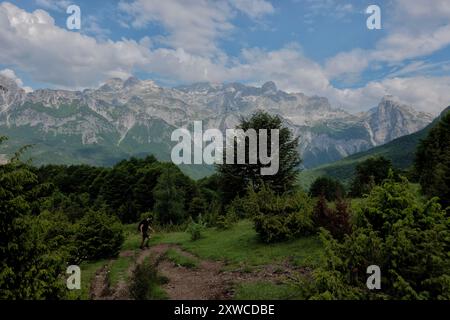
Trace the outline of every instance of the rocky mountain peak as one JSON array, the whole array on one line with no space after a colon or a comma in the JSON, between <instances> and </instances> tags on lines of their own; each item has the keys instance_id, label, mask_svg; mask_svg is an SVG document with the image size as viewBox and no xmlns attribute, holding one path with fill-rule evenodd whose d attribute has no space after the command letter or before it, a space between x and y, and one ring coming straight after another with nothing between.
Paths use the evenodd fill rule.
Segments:
<instances>
[{"instance_id":1,"label":"rocky mountain peak","mask_svg":"<svg viewBox=\"0 0 450 320\"><path fill-rule=\"evenodd\" d=\"M116 91L118 91L124 87L124 83L125 83L122 79L118 78L112 78L108 80L99 88L99 90L107 92Z\"/></svg>"},{"instance_id":2,"label":"rocky mountain peak","mask_svg":"<svg viewBox=\"0 0 450 320\"><path fill-rule=\"evenodd\" d=\"M379 145L396 138L419 130L423 128L425 124L432 121L432 116L424 113L419 113L409 106L402 102L398 98L388 95L383 97L378 106L369 110L366 114L366 118L365 120L370 130L369 132L374 145Z\"/></svg>"},{"instance_id":3,"label":"rocky mountain peak","mask_svg":"<svg viewBox=\"0 0 450 320\"><path fill-rule=\"evenodd\" d=\"M278 90L277 86L276 85L273 81L268 81L262 85L261 89L264 95L265 94L276 94Z\"/></svg>"},{"instance_id":4,"label":"rocky mountain peak","mask_svg":"<svg viewBox=\"0 0 450 320\"><path fill-rule=\"evenodd\" d=\"M26 95L26 92L17 84L15 80L0 74L0 112L3 112L7 110L17 102L22 101Z\"/></svg>"},{"instance_id":5,"label":"rocky mountain peak","mask_svg":"<svg viewBox=\"0 0 450 320\"><path fill-rule=\"evenodd\" d=\"M15 80L0 74L0 91L6 92L9 91L16 91L20 89Z\"/></svg>"},{"instance_id":6,"label":"rocky mountain peak","mask_svg":"<svg viewBox=\"0 0 450 320\"><path fill-rule=\"evenodd\" d=\"M123 83L123 87L131 87L137 85L139 85L141 81L141 80L137 79L139 78L134 77L130 77Z\"/></svg>"}]
</instances>

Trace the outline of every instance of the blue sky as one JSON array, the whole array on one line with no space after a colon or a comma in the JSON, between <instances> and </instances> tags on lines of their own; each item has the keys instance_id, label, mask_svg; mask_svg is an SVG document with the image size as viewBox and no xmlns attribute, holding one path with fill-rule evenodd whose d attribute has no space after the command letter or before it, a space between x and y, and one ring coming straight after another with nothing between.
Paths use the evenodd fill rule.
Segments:
<instances>
[{"instance_id":1,"label":"blue sky","mask_svg":"<svg viewBox=\"0 0 450 320\"><path fill-rule=\"evenodd\" d=\"M20 0L0 3L0 73L17 79L18 83L28 89L47 88L80 89L97 86L109 78L135 76L144 79L154 79L159 85L166 86L206 81L215 82L239 82L256 85L272 80L283 90L327 97L334 106L354 111L364 110L374 106L385 94L391 94L420 110L436 114L450 103L450 0L378 0L374 1L318 0L164 0L71 1L67 0ZM369 15L364 11L371 3L381 7L382 30L369 30L365 24ZM66 28L67 8L72 3L81 8L81 30L72 32Z\"/></svg>"}]
</instances>

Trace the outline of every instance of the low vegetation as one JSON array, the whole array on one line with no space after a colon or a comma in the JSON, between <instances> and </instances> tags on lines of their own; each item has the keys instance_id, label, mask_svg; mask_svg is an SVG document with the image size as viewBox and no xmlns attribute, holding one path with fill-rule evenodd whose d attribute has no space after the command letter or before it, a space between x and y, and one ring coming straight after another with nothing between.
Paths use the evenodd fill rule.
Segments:
<instances>
[{"instance_id":1,"label":"low vegetation","mask_svg":"<svg viewBox=\"0 0 450 320\"><path fill-rule=\"evenodd\" d=\"M137 260L141 238L136 224L148 215L153 218L152 227L158 232L152 235L151 244L172 244L190 253L186 254L171 246L163 257L178 266L198 270L202 260L217 260L226 271L250 273L270 267L281 268L289 272L289 281L275 282L260 280L237 284L235 299L450 299L450 219L448 214L449 184L449 128L450 114L443 118L419 147L414 169L405 173L395 169L390 160L382 157L371 158L358 164L348 186L324 176L314 182L308 193L294 184L300 159L296 151L297 140L278 118L264 113L259 113L241 123L242 128L282 128L280 176L271 178L258 175L262 165L219 166L216 174L198 181L193 181L172 164L160 162L153 157L125 160L110 168L100 168L83 165L34 167L19 160L22 149L6 164L0 166L0 252L1 256L0 299L85 299L89 297L89 285L99 269L108 263L110 287L126 280L132 299L166 299L163 288L164 280L158 272L157 264L146 259L136 265L130 276L130 269ZM77 293L66 291L64 281L65 269L70 263L82 266L82 290ZM366 285L367 269L371 265L378 265L382 272L382 290L369 290Z\"/></svg>"}]
</instances>

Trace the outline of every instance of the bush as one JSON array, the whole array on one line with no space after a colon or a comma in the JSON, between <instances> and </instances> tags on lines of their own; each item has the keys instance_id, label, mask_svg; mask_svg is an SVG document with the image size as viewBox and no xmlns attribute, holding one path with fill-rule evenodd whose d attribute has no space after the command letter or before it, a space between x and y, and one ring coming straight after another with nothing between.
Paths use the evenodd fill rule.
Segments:
<instances>
[{"instance_id":1,"label":"bush","mask_svg":"<svg viewBox=\"0 0 450 320\"><path fill-rule=\"evenodd\" d=\"M311 200L303 191L297 191L292 194L278 195L274 194L268 187L264 187L259 193L250 192L249 196L250 202L257 204L256 211L253 215L255 229L262 240L267 243L282 241L312 234L315 230L312 218L312 205Z\"/></svg>"},{"instance_id":2,"label":"bush","mask_svg":"<svg viewBox=\"0 0 450 320\"><path fill-rule=\"evenodd\" d=\"M326 253L326 264L314 272L313 281L308 298L319 299L323 298L336 299L441 299L450 300L450 261L448 253L450 248L450 219L446 211L441 209L437 197L429 201L424 201L413 186L405 179L400 182L393 181L392 176L380 186L374 187L368 198L364 200L357 214L355 230L351 235L345 236L342 243L337 242L326 230L321 231ZM368 276L366 270L369 265L378 265L381 270L381 291L368 290L365 283Z\"/></svg>"},{"instance_id":3,"label":"bush","mask_svg":"<svg viewBox=\"0 0 450 320\"><path fill-rule=\"evenodd\" d=\"M199 222L195 222L194 220L191 221L188 226L186 231L190 234L191 238L191 241L195 241L201 239L202 237L202 233L205 229L206 228L206 224L202 221L201 216L199 218Z\"/></svg>"},{"instance_id":4,"label":"bush","mask_svg":"<svg viewBox=\"0 0 450 320\"><path fill-rule=\"evenodd\" d=\"M75 239L77 250L78 260L95 260L117 256L124 241L123 227L118 218L107 214L102 210L98 211L89 211L80 222Z\"/></svg>"},{"instance_id":5,"label":"bush","mask_svg":"<svg viewBox=\"0 0 450 320\"><path fill-rule=\"evenodd\" d=\"M326 229L331 233L334 238L341 240L343 239L345 235L351 233L351 227L349 210L349 206L347 202L341 198L337 198L336 203L336 209L333 209L328 206L325 196L321 195L314 209L314 221L317 226L322 227Z\"/></svg>"},{"instance_id":6,"label":"bush","mask_svg":"<svg viewBox=\"0 0 450 320\"><path fill-rule=\"evenodd\" d=\"M217 218L215 225L218 230L228 230L232 228L235 223L235 221L233 217L229 215L225 214L226 215L219 215Z\"/></svg>"},{"instance_id":7,"label":"bush","mask_svg":"<svg viewBox=\"0 0 450 320\"><path fill-rule=\"evenodd\" d=\"M160 279L158 276L157 271L155 266L151 264L148 260L144 260L141 264L137 264L132 273L129 289L130 297L135 300L144 300L161 299L161 293L159 289Z\"/></svg>"},{"instance_id":8,"label":"bush","mask_svg":"<svg viewBox=\"0 0 450 320\"><path fill-rule=\"evenodd\" d=\"M34 197L37 178L26 166L16 160L4 165L0 165L0 291L0 300L23 299L56 299L63 298L65 293L63 283L60 276L64 269L64 262L62 256L43 240L42 225L38 219L31 215L31 201ZM0 136L0 144L4 139Z\"/></svg>"}]
</instances>

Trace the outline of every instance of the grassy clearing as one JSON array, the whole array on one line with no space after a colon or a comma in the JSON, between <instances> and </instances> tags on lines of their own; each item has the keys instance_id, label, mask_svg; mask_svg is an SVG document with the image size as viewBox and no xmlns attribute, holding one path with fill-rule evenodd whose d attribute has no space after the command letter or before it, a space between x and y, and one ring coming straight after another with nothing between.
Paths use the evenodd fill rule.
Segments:
<instances>
[{"instance_id":1,"label":"grassy clearing","mask_svg":"<svg viewBox=\"0 0 450 320\"><path fill-rule=\"evenodd\" d=\"M289 284L276 284L268 282L254 282L252 283L248 283L240 284L236 289L235 300L280 300L301 299L297 287Z\"/></svg>"},{"instance_id":2,"label":"grassy clearing","mask_svg":"<svg viewBox=\"0 0 450 320\"><path fill-rule=\"evenodd\" d=\"M198 266L198 261L195 259L186 256L174 249L169 249L166 253L166 258L171 261L175 264L186 268L192 269L196 269Z\"/></svg>"},{"instance_id":3,"label":"grassy clearing","mask_svg":"<svg viewBox=\"0 0 450 320\"><path fill-rule=\"evenodd\" d=\"M292 241L274 244L264 244L259 241L257 234L254 230L252 221L244 220L236 224L232 229L221 231L210 228L204 231L202 239L195 241L191 241L189 234L182 232L156 234L150 243L154 244L163 243L178 244L184 249L203 259L221 260L233 267L243 267L241 265L256 266L279 263L288 259L295 265L300 266L307 266L314 267L319 263L323 253L322 245L316 236L297 239ZM136 240L129 239L129 244Z\"/></svg>"}]
</instances>

